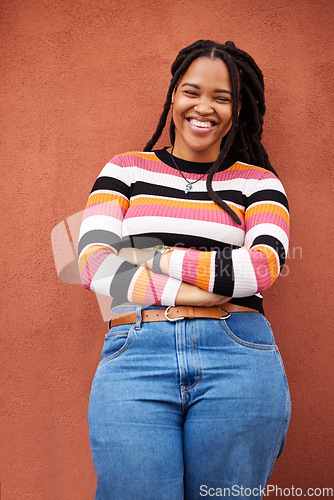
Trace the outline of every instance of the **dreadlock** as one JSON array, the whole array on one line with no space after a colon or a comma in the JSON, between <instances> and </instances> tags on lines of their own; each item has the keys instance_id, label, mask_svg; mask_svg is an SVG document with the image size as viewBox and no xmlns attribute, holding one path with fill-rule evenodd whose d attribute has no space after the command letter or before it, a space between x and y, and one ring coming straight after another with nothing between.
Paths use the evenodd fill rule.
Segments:
<instances>
[{"instance_id":1,"label":"dreadlock","mask_svg":"<svg viewBox=\"0 0 334 500\"><path fill-rule=\"evenodd\" d=\"M234 211L213 191L212 184L213 177L221 165L229 152L235 157L243 162L257 165L277 174L271 165L266 152L261 142L263 123L263 117L265 113L264 84L262 72L250 55L236 47L233 42L227 41L224 45L208 40L199 40L180 51L171 67L172 77L161 116L155 132L150 140L145 146L144 151L150 151L158 140L165 126L171 105L173 92L181 78L194 60L203 57L214 59L221 59L226 65L230 75L232 90L232 122L230 130L222 140L220 153L208 173L206 184L210 198L229 214L237 224L241 226L241 221ZM170 125L170 136L172 145L174 145L175 137L175 126L172 118ZM239 114L238 107L240 95L242 95L242 106Z\"/></svg>"}]
</instances>

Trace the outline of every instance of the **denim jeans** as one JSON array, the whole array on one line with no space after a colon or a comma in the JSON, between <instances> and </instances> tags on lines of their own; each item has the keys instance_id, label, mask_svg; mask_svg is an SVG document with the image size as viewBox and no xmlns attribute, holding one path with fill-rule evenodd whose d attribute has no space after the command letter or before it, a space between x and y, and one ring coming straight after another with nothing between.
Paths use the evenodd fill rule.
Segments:
<instances>
[{"instance_id":1,"label":"denim jeans","mask_svg":"<svg viewBox=\"0 0 334 500\"><path fill-rule=\"evenodd\" d=\"M283 365L270 325L264 316L256 312L236 312L226 320L204 319L186 319L176 322L141 322L141 306L126 305L113 308L112 313L136 310L138 323L112 327L106 335L100 362L93 379L88 412L91 450L97 477L96 500L194 500L213 495L235 498L244 498L242 489L249 488L247 498L262 498L260 488L265 486L271 474L275 461L282 451L290 418L291 406L289 390ZM160 306L146 306L146 309L164 308Z\"/></svg>"}]
</instances>

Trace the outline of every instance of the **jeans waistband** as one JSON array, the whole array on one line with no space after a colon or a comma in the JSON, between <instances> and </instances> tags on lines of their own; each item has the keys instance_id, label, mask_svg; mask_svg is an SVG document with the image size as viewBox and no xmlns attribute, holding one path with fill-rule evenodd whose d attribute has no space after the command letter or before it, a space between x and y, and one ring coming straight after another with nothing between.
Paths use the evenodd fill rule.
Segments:
<instances>
[{"instance_id":1,"label":"jeans waistband","mask_svg":"<svg viewBox=\"0 0 334 500\"><path fill-rule=\"evenodd\" d=\"M136 304L125 304L123 305L116 306L113 308L111 308L111 315L118 313L136 311L140 311L144 309L165 309L169 306L154 305Z\"/></svg>"}]
</instances>

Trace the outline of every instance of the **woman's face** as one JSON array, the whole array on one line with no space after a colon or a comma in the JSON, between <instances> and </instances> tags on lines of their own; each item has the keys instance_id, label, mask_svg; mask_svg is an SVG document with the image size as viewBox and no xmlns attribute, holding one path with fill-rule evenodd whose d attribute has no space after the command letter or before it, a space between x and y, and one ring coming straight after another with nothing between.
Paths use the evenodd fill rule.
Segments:
<instances>
[{"instance_id":1,"label":"woman's face","mask_svg":"<svg viewBox=\"0 0 334 500\"><path fill-rule=\"evenodd\" d=\"M210 59L202 57L195 60L190 66L179 82L177 88L174 92L173 117L175 128L175 140L173 154L185 160L203 162L215 161L219 154L221 141L230 129L232 121L232 88L228 69L225 63L219 59Z\"/></svg>"}]
</instances>

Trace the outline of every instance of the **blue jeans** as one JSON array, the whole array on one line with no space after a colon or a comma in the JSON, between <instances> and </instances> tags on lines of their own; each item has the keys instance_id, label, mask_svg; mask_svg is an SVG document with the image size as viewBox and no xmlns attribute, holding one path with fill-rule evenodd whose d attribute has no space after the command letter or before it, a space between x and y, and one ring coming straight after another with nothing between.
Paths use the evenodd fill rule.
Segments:
<instances>
[{"instance_id":1,"label":"blue jeans","mask_svg":"<svg viewBox=\"0 0 334 500\"><path fill-rule=\"evenodd\" d=\"M235 312L226 320L204 319L187 319L177 322L141 322L141 306L117 306L112 312L136 310L138 323L112 327L106 336L99 365L93 379L88 412L91 450L98 481L95 500L197 500L223 490L227 499L229 487L231 498L243 498L242 487L254 490L247 498L262 498L260 488L265 486L271 474L275 461L283 449L291 412L290 395L282 361L270 325L264 316L256 312ZM148 310L162 306L146 306Z\"/></svg>"}]
</instances>

